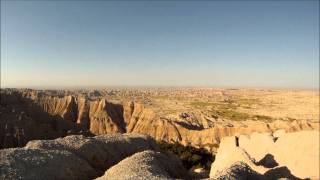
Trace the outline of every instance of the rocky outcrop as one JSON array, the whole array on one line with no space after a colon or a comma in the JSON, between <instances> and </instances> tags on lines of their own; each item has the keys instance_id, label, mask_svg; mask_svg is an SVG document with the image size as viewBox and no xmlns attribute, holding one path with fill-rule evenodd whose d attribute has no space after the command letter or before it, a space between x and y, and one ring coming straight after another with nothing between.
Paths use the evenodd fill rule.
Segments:
<instances>
[{"instance_id":1,"label":"rocky outcrop","mask_svg":"<svg viewBox=\"0 0 320 180\"><path fill-rule=\"evenodd\" d=\"M148 150L143 152L137 153L123 160L114 166L107 170L103 176L97 179L101 180L108 179L114 179L114 180L118 179L127 180L131 179L140 180L145 180L168 179L188 179L188 173L182 165L179 159L174 156L167 154L162 153Z\"/></svg>"},{"instance_id":2,"label":"rocky outcrop","mask_svg":"<svg viewBox=\"0 0 320 180\"><path fill-rule=\"evenodd\" d=\"M32 91L15 91L1 92L0 115L0 148L17 147L25 145L29 140L36 139L52 139L72 134L82 134L86 135L95 134L126 133L125 124L123 118L123 109L122 105L112 103L108 102L104 99L91 101L82 97L67 96L61 97L53 97Z\"/></svg>"},{"instance_id":3,"label":"rocky outcrop","mask_svg":"<svg viewBox=\"0 0 320 180\"><path fill-rule=\"evenodd\" d=\"M20 93L16 92L11 92L9 93L1 93L0 114L0 148L19 147L24 146L29 140L36 139L53 139L67 134L66 130L68 126L72 126L73 123L62 119L60 116L52 115L47 112L40 106L36 104L31 100L27 98L23 98Z\"/></svg>"},{"instance_id":4,"label":"rocky outcrop","mask_svg":"<svg viewBox=\"0 0 320 180\"><path fill-rule=\"evenodd\" d=\"M310 178L313 179L319 179L319 140L320 136L319 131L305 131L290 133L286 133L283 131L272 134L264 133L265 134L254 133L249 136L242 135L223 138L217 153L215 161L212 165L210 173L210 177L214 179L218 179L221 177L234 176L231 174L245 174L249 176L259 174L259 179L281 178L298 179ZM242 164L239 167L239 162Z\"/></svg>"},{"instance_id":5,"label":"rocky outcrop","mask_svg":"<svg viewBox=\"0 0 320 180\"><path fill-rule=\"evenodd\" d=\"M68 122L73 122L72 125L64 127L68 129L75 128L71 126L74 125L79 125L85 130L90 130L93 134L97 134L118 133L116 132L125 133L125 126L123 116L123 106L119 104L116 104L109 102L105 99L95 100L91 101L82 97L67 96L59 98L60 97L52 97L44 95L38 94L34 94L34 92L32 96L27 92L22 94L22 97L29 98L35 103L42 107L44 111L49 113L51 115L60 117L64 120Z\"/></svg>"},{"instance_id":6,"label":"rocky outcrop","mask_svg":"<svg viewBox=\"0 0 320 180\"><path fill-rule=\"evenodd\" d=\"M19 148L13 149L6 149L0 150L0 179L87 179L95 177L100 174L88 164L85 160L78 157L74 154L68 151L64 150L31 149Z\"/></svg>"},{"instance_id":7,"label":"rocky outcrop","mask_svg":"<svg viewBox=\"0 0 320 180\"><path fill-rule=\"evenodd\" d=\"M125 130L125 126L123 116L123 107L120 105L112 104L108 102L104 99L101 99L103 100L91 102L89 108L89 116L88 114L90 124L89 126L90 132L94 133L95 134L101 134L114 133L118 132L122 133L126 132Z\"/></svg>"},{"instance_id":8,"label":"rocky outcrop","mask_svg":"<svg viewBox=\"0 0 320 180\"><path fill-rule=\"evenodd\" d=\"M133 112L133 116L131 118L129 126L130 127L127 132L132 132L144 134L148 134L157 140L163 140L169 142L178 142L184 145L191 145L195 147L203 147L213 152L217 146L220 142L221 138L234 135L241 134L250 134L254 132L258 132L263 133L263 132L272 133L280 129L284 129L288 132L292 132L304 130L319 130L319 123L314 123L303 120L299 121L298 120L290 122L280 121L280 120L268 123L263 122L259 121L252 121L234 122L226 124L224 123L216 122L213 127L206 129L195 129L176 122L169 119L165 119L157 116L154 112L149 109L138 108L139 110Z\"/></svg>"},{"instance_id":9,"label":"rocky outcrop","mask_svg":"<svg viewBox=\"0 0 320 180\"><path fill-rule=\"evenodd\" d=\"M243 162L239 161L237 162L236 162L229 167L218 172L211 177L211 179L216 180L261 180L266 179L261 175L253 170L252 169L250 166Z\"/></svg>"},{"instance_id":10,"label":"rocky outcrop","mask_svg":"<svg viewBox=\"0 0 320 180\"><path fill-rule=\"evenodd\" d=\"M124 118L126 125L126 132L132 132L150 135L157 140L161 140L169 142L178 142L184 145L191 145L195 147L204 147L212 151L220 142L221 138L239 134L250 134L254 132L263 132L272 133L280 129L284 129L288 132L292 132L304 130L319 130L319 122L312 122L304 120L284 121L279 120L268 123L260 121L255 121L251 120L239 122L219 122L217 121L210 125L210 128L206 128L200 129L184 122L179 122L159 116L156 112L149 108L145 108L142 104L131 102L124 105Z\"/></svg>"},{"instance_id":11,"label":"rocky outcrop","mask_svg":"<svg viewBox=\"0 0 320 180\"><path fill-rule=\"evenodd\" d=\"M0 179L92 179L100 176L109 168L123 159L136 153L146 150L158 150L158 148L153 140L149 137L141 135L129 134L120 135L119 133L114 135L104 135L93 137L86 137L79 135L68 136L64 138L60 138L53 140L40 140L30 141L24 148L13 148L0 150Z\"/></svg>"}]
</instances>

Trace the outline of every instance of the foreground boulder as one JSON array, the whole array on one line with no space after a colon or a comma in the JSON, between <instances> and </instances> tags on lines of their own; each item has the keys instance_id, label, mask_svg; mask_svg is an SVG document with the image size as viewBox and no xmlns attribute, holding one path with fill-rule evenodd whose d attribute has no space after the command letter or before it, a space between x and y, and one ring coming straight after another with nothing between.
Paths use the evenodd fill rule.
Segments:
<instances>
[{"instance_id":1,"label":"foreground boulder","mask_svg":"<svg viewBox=\"0 0 320 180\"><path fill-rule=\"evenodd\" d=\"M188 174L179 159L174 156L167 154L165 154L148 150L141 152L137 153L123 160L114 166L107 170L103 177L97 178L98 180L115 179L127 180L132 179L139 180L144 179L148 180L165 179L178 179L176 178L182 179L186 179Z\"/></svg>"},{"instance_id":2,"label":"foreground boulder","mask_svg":"<svg viewBox=\"0 0 320 180\"><path fill-rule=\"evenodd\" d=\"M237 139L234 137L227 137L222 139L219 148L215 157L215 160L211 167L210 174L210 178L217 179L244 179L242 180L248 179L247 177L255 176L258 174L264 174L268 169L262 166L258 166L255 164L255 160L251 158L249 154L243 149L237 146Z\"/></svg>"},{"instance_id":3,"label":"foreground boulder","mask_svg":"<svg viewBox=\"0 0 320 180\"><path fill-rule=\"evenodd\" d=\"M76 135L63 138L59 138L55 140L38 140L29 142L24 148L13 148L0 150L0 179L90 179L101 176L106 170L123 159L135 153L149 149L154 150L159 150L154 140L147 136L142 135L128 134L120 135L119 133L114 135L108 135L92 137L87 137Z\"/></svg>"},{"instance_id":4,"label":"foreground boulder","mask_svg":"<svg viewBox=\"0 0 320 180\"><path fill-rule=\"evenodd\" d=\"M248 136L231 137L223 138L217 153L215 162L212 165L210 173L210 178L217 179L225 179L222 177L237 177L232 179L248 179L240 177L248 177L255 176L255 179L276 179L280 178L297 179L311 178L312 179L319 179L319 131L304 131L292 133L286 133L282 131L271 134L263 133L265 134L253 133L252 135Z\"/></svg>"},{"instance_id":5,"label":"foreground boulder","mask_svg":"<svg viewBox=\"0 0 320 180\"><path fill-rule=\"evenodd\" d=\"M240 162L240 161L233 164L229 167L221 171L218 171L215 175L214 173L214 177L211 177L212 179L217 180L258 180L262 180L263 178L260 174L253 170L252 169L250 166L243 162Z\"/></svg>"},{"instance_id":6,"label":"foreground boulder","mask_svg":"<svg viewBox=\"0 0 320 180\"><path fill-rule=\"evenodd\" d=\"M110 167L121 160L137 152L143 151L148 149L157 150L159 149L155 142L151 137L143 135L135 134L115 134L113 135L104 135L93 137L87 137L75 135L63 138L59 138L54 140L40 140L30 141L26 146L26 148L31 149L46 149L67 150L75 154L81 158L85 160L93 167L97 170L102 171L99 173L103 173L105 169Z\"/></svg>"},{"instance_id":7,"label":"foreground boulder","mask_svg":"<svg viewBox=\"0 0 320 180\"><path fill-rule=\"evenodd\" d=\"M0 157L1 161L0 164L0 179L59 179L68 177L70 179L77 179L80 177L86 179L94 177L100 174L94 169L83 159L79 158L74 154L68 151L64 150L54 150L32 149L17 148L15 149L5 149L0 151Z\"/></svg>"}]
</instances>

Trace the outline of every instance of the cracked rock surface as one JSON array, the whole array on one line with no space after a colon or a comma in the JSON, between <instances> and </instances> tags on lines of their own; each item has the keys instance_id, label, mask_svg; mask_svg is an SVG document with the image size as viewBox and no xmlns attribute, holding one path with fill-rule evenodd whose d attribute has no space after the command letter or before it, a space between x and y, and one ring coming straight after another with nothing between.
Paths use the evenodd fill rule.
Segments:
<instances>
[{"instance_id":1,"label":"cracked rock surface","mask_svg":"<svg viewBox=\"0 0 320 180\"><path fill-rule=\"evenodd\" d=\"M113 169L122 164L129 161L128 167L132 168L129 173L143 173L143 171L139 172L134 168L134 164L140 167L140 163L145 163L145 171L149 172L150 169L149 177L159 178L157 177L180 178L186 174L178 172L186 172L179 159L175 157L158 152L158 147L153 139L148 136L135 134L114 134L112 135L104 135L93 137L85 137L81 135L74 135L63 138L59 138L54 140L38 140L30 141L24 148L10 148L0 150L0 179L92 179L103 175L105 171L119 162L124 159L126 159L117 165ZM126 158L136 153L139 153L127 159Z\"/></svg>"}]
</instances>

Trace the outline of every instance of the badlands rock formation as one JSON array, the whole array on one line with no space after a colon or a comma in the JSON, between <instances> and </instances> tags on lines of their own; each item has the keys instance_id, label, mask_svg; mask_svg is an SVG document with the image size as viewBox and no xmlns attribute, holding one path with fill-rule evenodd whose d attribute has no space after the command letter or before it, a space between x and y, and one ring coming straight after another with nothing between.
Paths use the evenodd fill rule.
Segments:
<instances>
[{"instance_id":1,"label":"badlands rock formation","mask_svg":"<svg viewBox=\"0 0 320 180\"><path fill-rule=\"evenodd\" d=\"M214 179L240 179L305 178L319 179L318 163L319 155L319 135L319 119L309 119L308 113L311 112L310 118L315 118L320 113L315 111L317 104L310 109L310 103L295 97L307 108L295 115L289 114L284 119L265 116L263 108L267 109L270 104L250 105L255 99L239 99L236 103L229 94L223 92L216 101L210 102L205 99L191 101L169 101L170 97L166 97L163 101L156 101L145 98L145 103L125 97L116 101L104 97L114 96L117 92L91 91L87 93L68 91L39 91L31 90L1 89L0 118L0 150L0 179L18 179L22 177L26 179L47 179L51 177L55 179L90 179L100 177L101 179L110 178L137 179L140 175L148 179L167 178L189 178L188 174L176 158L159 152L159 148L151 138L134 133L149 135L156 140L163 140L170 143L175 142L196 147L204 147L214 152L220 144L216 160L212 166L210 177ZM272 106L272 112L280 116L282 111ZM293 104L294 108L289 108L291 113L299 109L297 105ZM242 113L256 111L263 115ZM290 117L308 117L304 119L295 119ZM203 93L200 97L204 95L209 99L210 94ZM187 98L192 98L193 94L185 94ZM128 167L128 172L124 171L124 167ZM315 96L308 96L309 101ZM171 108L163 109L163 105ZM143 97L149 93L142 93ZM273 102L272 98L267 101Z\"/></svg>"},{"instance_id":2,"label":"badlands rock formation","mask_svg":"<svg viewBox=\"0 0 320 180\"><path fill-rule=\"evenodd\" d=\"M115 179L113 180L122 179L122 180L129 179L133 179L137 180L142 179L148 180L163 179L171 179L184 178L184 179L188 178L188 173L183 167L179 159L172 155L148 150L141 152L137 153L123 160L114 166L107 170L103 176L96 179L98 180Z\"/></svg>"},{"instance_id":3,"label":"badlands rock formation","mask_svg":"<svg viewBox=\"0 0 320 180\"><path fill-rule=\"evenodd\" d=\"M240 134L250 134L253 132L273 132L279 129L284 129L289 132L304 130L313 130L319 128L319 122L315 122L304 120L285 121L279 120L267 122L251 120L241 121L224 120L219 118L197 117L182 113L180 117L186 119L180 120L165 117L161 115L162 112L143 104L137 102L129 101L110 102L103 98L97 98L93 100L85 96L75 95L70 95L64 96L65 92L60 95L50 96L48 92L29 90L1 90L0 123L0 148L19 147L24 146L29 140L38 139L52 139L72 134L97 135L101 134L122 133L139 133L149 135L158 140L163 140L169 142L178 142L185 145L191 145L195 147L204 147L210 150L214 150L219 143L222 137ZM197 121L198 125L194 125L192 121Z\"/></svg>"},{"instance_id":4,"label":"badlands rock formation","mask_svg":"<svg viewBox=\"0 0 320 180\"><path fill-rule=\"evenodd\" d=\"M286 133L283 131L279 131L273 134L265 133L254 133L249 136L245 135L228 137L223 138L217 153L215 161L212 165L210 173L210 178L215 179L245 179L249 177L256 177L253 179L277 179L281 178L298 179L310 178L313 179L319 179L319 149L319 140L320 136L319 131L305 131L290 133Z\"/></svg>"},{"instance_id":5,"label":"badlands rock formation","mask_svg":"<svg viewBox=\"0 0 320 180\"><path fill-rule=\"evenodd\" d=\"M179 160L174 157L158 152L154 152L159 150L154 140L147 136L131 134L104 135L93 137L86 137L79 135L68 136L64 138L60 138L53 140L40 140L30 141L24 148L12 148L0 150L0 179L91 179L101 176L108 169L117 163L117 165L106 172L113 179L119 179L119 177L125 177L142 175L146 175L152 179L164 177L169 178L182 178L187 175L186 171ZM134 154L136 154L128 159L122 160ZM119 174L121 171L125 171L125 174Z\"/></svg>"}]
</instances>

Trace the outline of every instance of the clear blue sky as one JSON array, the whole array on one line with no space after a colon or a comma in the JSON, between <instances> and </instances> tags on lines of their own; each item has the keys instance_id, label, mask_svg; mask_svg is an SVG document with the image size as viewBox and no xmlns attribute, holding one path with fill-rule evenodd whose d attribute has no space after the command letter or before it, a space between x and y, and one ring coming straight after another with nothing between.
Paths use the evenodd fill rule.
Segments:
<instances>
[{"instance_id":1,"label":"clear blue sky","mask_svg":"<svg viewBox=\"0 0 320 180\"><path fill-rule=\"evenodd\" d=\"M143 1L79 1L26 1L1 1L1 87L36 87L103 86L222 86L263 87L318 88L319 82L319 1L224 1L155 1L151 2Z\"/></svg>"}]
</instances>

